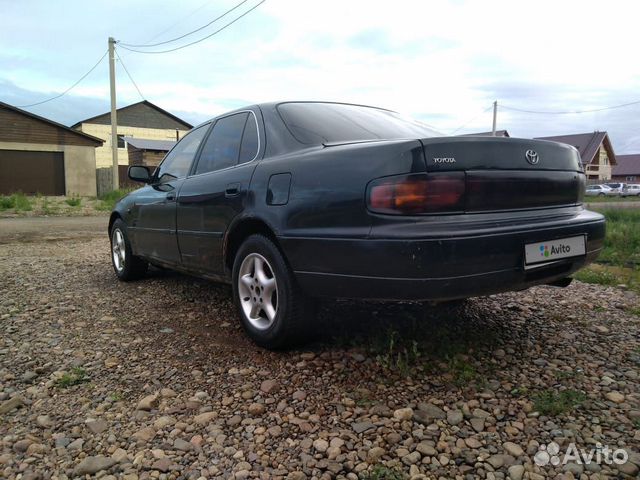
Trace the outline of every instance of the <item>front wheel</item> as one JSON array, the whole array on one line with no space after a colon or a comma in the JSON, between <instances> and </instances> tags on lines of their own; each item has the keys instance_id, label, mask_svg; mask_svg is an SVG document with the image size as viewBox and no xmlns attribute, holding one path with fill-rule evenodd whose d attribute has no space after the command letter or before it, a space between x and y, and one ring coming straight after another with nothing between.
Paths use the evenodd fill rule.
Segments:
<instances>
[{"instance_id":1,"label":"front wheel","mask_svg":"<svg viewBox=\"0 0 640 480\"><path fill-rule=\"evenodd\" d=\"M292 273L280 251L271 240L261 235L252 235L245 240L240 247L234 260L232 280L234 300L244 329L256 344L267 349L282 349L302 340L312 324L314 315L312 302L302 293L296 283Z\"/></svg>"},{"instance_id":2,"label":"front wheel","mask_svg":"<svg viewBox=\"0 0 640 480\"><path fill-rule=\"evenodd\" d=\"M115 272L119 279L125 281L133 280L143 277L148 268L148 263L140 257L133 255L127 232L126 225L121 219L117 219L113 224L110 235L111 241L111 250L112 264Z\"/></svg>"}]
</instances>

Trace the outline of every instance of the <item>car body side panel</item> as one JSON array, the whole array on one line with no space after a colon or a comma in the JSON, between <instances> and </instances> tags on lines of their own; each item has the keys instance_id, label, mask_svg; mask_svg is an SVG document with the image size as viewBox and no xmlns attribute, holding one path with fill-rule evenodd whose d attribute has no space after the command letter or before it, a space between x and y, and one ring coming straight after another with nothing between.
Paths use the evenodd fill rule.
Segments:
<instances>
[{"instance_id":1,"label":"car body side panel","mask_svg":"<svg viewBox=\"0 0 640 480\"><path fill-rule=\"evenodd\" d=\"M364 238L370 234L371 218L366 209L364 192L373 172L379 172L380 176L408 173L425 172L424 159L419 141L399 141L325 147L316 147L264 160L259 165L252 180L252 192L255 196L255 210L250 212L276 228L276 235L291 236L317 236L325 238L339 237L344 238ZM291 177L287 205L268 205L268 186L271 176L289 173Z\"/></svg>"}]
</instances>

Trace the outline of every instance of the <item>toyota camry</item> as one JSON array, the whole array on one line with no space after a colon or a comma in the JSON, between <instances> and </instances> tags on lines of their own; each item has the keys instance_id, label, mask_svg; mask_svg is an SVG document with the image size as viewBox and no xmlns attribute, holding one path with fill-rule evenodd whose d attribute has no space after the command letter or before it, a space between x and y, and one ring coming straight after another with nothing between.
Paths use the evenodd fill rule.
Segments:
<instances>
[{"instance_id":1,"label":"toyota camry","mask_svg":"<svg viewBox=\"0 0 640 480\"><path fill-rule=\"evenodd\" d=\"M596 258L602 247L605 230L604 217L583 207L585 180L577 150L571 146L542 140L471 136L447 137L416 121L382 108L327 102L286 102L255 105L221 115L193 129L173 147L158 167L129 166L129 178L145 185L117 202L109 221L113 268L119 279L126 281L143 277L149 264L231 284L239 318L248 335L260 346L280 349L303 337L312 321L315 297L340 297L362 299L444 301L522 289L541 284L567 285L571 274Z\"/></svg>"}]
</instances>

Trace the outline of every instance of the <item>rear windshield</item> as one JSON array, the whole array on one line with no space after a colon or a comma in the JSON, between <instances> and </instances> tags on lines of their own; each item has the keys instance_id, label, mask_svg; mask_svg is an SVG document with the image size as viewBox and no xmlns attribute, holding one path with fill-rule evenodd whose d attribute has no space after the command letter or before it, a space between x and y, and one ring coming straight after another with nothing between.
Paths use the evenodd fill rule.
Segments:
<instances>
[{"instance_id":1,"label":"rear windshield","mask_svg":"<svg viewBox=\"0 0 640 480\"><path fill-rule=\"evenodd\" d=\"M370 107L340 104L322 103L284 103L277 106L281 117L292 134L300 143L312 145L358 141L435 137L443 135L418 121L402 117L397 113Z\"/></svg>"}]
</instances>

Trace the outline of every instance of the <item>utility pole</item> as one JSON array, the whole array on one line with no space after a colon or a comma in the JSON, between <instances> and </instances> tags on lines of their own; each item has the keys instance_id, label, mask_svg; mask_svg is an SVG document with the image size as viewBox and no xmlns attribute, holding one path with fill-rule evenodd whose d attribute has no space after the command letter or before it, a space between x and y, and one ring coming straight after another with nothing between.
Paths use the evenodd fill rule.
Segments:
<instances>
[{"instance_id":1,"label":"utility pole","mask_svg":"<svg viewBox=\"0 0 640 480\"><path fill-rule=\"evenodd\" d=\"M493 102L493 117L492 132L492 136L496 137L496 133L497 113L497 104L498 106L497 100Z\"/></svg>"},{"instance_id":2,"label":"utility pole","mask_svg":"<svg viewBox=\"0 0 640 480\"><path fill-rule=\"evenodd\" d=\"M116 96L115 73L115 41L113 37L109 37L108 43L109 51L109 75L110 79L111 123L111 134L112 164L113 189L116 190L119 188L118 155L117 119L116 116Z\"/></svg>"}]
</instances>

